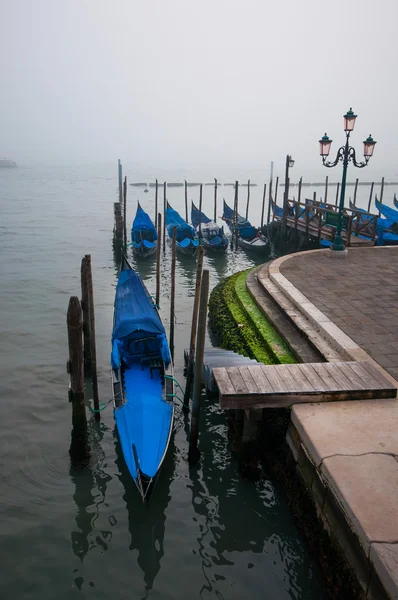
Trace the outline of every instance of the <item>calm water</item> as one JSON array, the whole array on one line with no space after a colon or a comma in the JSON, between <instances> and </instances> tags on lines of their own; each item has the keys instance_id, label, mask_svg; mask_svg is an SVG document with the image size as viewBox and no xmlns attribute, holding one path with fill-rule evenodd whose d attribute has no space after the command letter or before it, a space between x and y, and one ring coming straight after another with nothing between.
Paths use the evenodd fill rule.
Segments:
<instances>
[{"instance_id":1,"label":"calm water","mask_svg":"<svg viewBox=\"0 0 398 600\"><path fill-rule=\"evenodd\" d=\"M112 247L113 206L117 186L115 165L93 167L25 168L0 171L0 241L2 269L0 324L1 371L0 470L0 599L121 598L185 599L300 598L322 599L324 594L317 570L288 511L283 491L266 478L254 483L240 479L236 463L228 447L224 414L217 405L205 400L201 427L200 446L203 453L200 465L190 469L187 463L187 425L182 416L177 419L177 430L149 508L144 508L121 460L111 407L104 411L99 426L90 421L91 467L75 473L70 468L68 452L70 436L71 408L67 399L68 377L64 368L67 357L66 314L69 295L80 295L80 259L86 252L92 254L97 332L97 349L101 400L109 399L111 390L109 362L116 270ZM196 265L194 260L177 258L176 372L182 383L183 349L188 345ZM205 260L213 287L221 277L254 264L251 257L242 252ZM132 220L138 199L153 214L153 189L146 195L141 189L129 187L128 211ZM168 250L162 265L162 314L167 327L170 263ZM137 266L149 289L154 291L154 260ZM261 210L261 187L253 188L251 216L258 223ZM184 188L168 189L168 198L175 209L183 209ZM202 174L154 173L160 180L198 179ZM204 210L212 215L212 187L205 187ZM151 180L152 173L130 173L130 180ZM219 194L232 202L233 188L222 188ZM189 196L198 199L199 188L192 188ZM211 181L212 173L204 175L202 180ZM240 174L224 175L231 181Z\"/></svg>"}]
</instances>

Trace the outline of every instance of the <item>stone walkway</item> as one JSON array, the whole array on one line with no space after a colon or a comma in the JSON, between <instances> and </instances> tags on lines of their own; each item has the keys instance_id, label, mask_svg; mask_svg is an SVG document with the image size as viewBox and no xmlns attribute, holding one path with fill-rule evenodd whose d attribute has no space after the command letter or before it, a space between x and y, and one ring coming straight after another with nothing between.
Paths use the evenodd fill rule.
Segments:
<instances>
[{"instance_id":1,"label":"stone walkway","mask_svg":"<svg viewBox=\"0 0 398 600\"><path fill-rule=\"evenodd\" d=\"M398 400L383 400L297 404L293 407L288 441L307 486L311 491L321 519L338 539L363 589L366 599L398 599ZM346 258L331 258L328 251L305 252L283 257L259 269L258 281L267 290L266 276L278 291L272 295L281 308L287 300L295 306L289 315L299 329L301 321L314 328L349 360L368 360L370 355L398 388L398 340L398 247L350 248Z\"/></svg>"},{"instance_id":2,"label":"stone walkway","mask_svg":"<svg viewBox=\"0 0 398 600\"><path fill-rule=\"evenodd\" d=\"M322 312L370 355L395 378L398 379L398 247L382 247L380 248L351 248L346 259L331 260L326 252L294 255L280 265L280 272Z\"/></svg>"}]
</instances>

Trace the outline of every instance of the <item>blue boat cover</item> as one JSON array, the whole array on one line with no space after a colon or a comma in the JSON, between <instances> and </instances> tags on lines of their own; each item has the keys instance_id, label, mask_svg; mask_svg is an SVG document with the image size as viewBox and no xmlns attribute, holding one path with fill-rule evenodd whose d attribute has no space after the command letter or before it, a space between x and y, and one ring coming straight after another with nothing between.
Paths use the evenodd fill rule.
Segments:
<instances>
[{"instance_id":1,"label":"blue boat cover","mask_svg":"<svg viewBox=\"0 0 398 600\"><path fill-rule=\"evenodd\" d=\"M132 225L131 236L133 243L139 243L142 241L146 240L150 242L154 242L157 238L157 232L155 227L151 219L147 213L143 210L139 203L138 204L135 218Z\"/></svg>"},{"instance_id":2,"label":"blue boat cover","mask_svg":"<svg viewBox=\"0 0 398 600\"><path fill-rule=\"evenodd\" d=\"M230 208L224 200L224 205L223 216L226 221L229 221L234 222L235 217L235 213L233 209ZM237 217L239 230L241 226L245 227L247 226L251 226L251 223L243 217L242 216L238 214Z\"/></svg>"},{"instance_id":3,"label":"blue boat cover","mask_svg":"<svg viewBox=\"0 0 398 600\"><path fill-rule=\"evenodd\" d=\"M377 199L375 202L376 207L386 219L391 220L393 223L398 222L398 210L395 209L380 203Z\"/></svg>"},{"instance_id":4,"label":"blue boat cover","mask_svg":"<svg viewBox=\"0 0 398 600\"><path fill-rule=\"evenodd\" d=\"M255 229L254 227L250 225L250 226L241 227L240 225L238 228L240 237L241 237L246 240L251 240L255 237L256 233Z\"/></svg>"},{"instance_id":5,"label":"blue boat cover","mask_svg":"<svg viewBox=\"0 0 398 600\"><path fill-rule=\"evenodd\" d=\"M212 222L211 221L211 219L210 219L194 205L193 201L192 203L191 212L191 218L192 224L196 230L196 228L198 228L200 223L204 224Z\"/></svg>"},{"instance_id":6,"label":"blue boat cover","mask_svg":"<svg viewBox=\"0 0 398 600\"><path fill-rule=\"evenodd\" d=\"M132 269L125 269L120 272L117 285L116 291L114 313L114 326L112 336L112 342L138 332L142 333L142 337L148 336L165 335L165 330L147 290L138 274Z\"/></svg>"},{"instance_id":7,"label":"blue boat cover","mask_svg":"<svg viewBox=\"0 0 398 600\"><path fill-rule=\"evenodd\" d=\"M178 212L173 209L168 204L166 211L166 224L169 236L172 237L173 231L173 227L177 227L176 234L176 238L177 242L182 242L186 238L192 239L196 236L194 228L190 225L180 216Z\"/></svg>"}]
</instances>

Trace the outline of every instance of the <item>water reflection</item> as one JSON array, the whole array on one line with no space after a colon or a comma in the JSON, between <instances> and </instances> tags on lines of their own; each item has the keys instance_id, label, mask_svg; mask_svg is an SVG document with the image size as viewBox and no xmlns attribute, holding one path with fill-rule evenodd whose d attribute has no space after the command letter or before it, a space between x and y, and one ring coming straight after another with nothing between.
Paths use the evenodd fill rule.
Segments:
<instances>
[{"instance_id":1,"label":"water reflection","mask_svg":"<svg viewBox=\"0 0 398 600\"><path fill-rule=\"evenodd\" d=\"M125 464L119 440L115 428L114 433L114 441L116 457L117 475L124 488L123 499L126 505L128 516L128 527L130 535L129 551L138 550L137 562L144 574L145 590L145 598L147 598L150 591L153 587L155 579L160 570L162 558L164 554L164 541L166 517L165 513L171 498L170 485L174 475L176 449L172 438L164 462L149 503L143 503Z\"/></svg>"},{"instance_id":2,"label":"water reflection","mask_svg":"<svg viewBox=\"0 0 398 600\"><path fill-rule=\"evenodd\" d=\"M112 478L103 469L106 457L101 445L104 434L109 429L103 424L92 420L88 425L88 429L91 452L91 463L84 468L78 469L71 467L70 476L75 488L73 499L77 508L75 519L76 527L71 533L72 550L82 564L87 554L95 548L107 549L109 543L112 537L112 531L101 529L100 534L94 536L93 531L96 521L99 517L101 506L105 501L107 485ZM81 590L83 583L83 577L75 577L75 585Z\"/></svg>"}]
</instances>

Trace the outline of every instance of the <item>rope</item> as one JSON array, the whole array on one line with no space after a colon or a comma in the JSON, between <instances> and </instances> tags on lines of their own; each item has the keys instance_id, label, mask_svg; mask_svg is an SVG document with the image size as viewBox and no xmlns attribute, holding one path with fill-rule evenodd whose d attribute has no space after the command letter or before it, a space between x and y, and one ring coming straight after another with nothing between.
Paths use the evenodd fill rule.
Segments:
<instances>
[{"instance_id":1,"label":"rope","mask_svg":"<svg viewBox=\"0 0 398 600\"><path fill-rule=\"evenodd\" d=\"M183 394L185 393L178 381L172 376L170 375L165 375L164 377L171 380L176 384Z\"/></svg>"},{"instance_id":2,"label":"rope","mask_svg":"<svg viewBox=\"0 0 398 600\"><path fill-rule=\"evenodd\" d=\"M183 405L183 401L178 395L174 394L166 394L166 399L167 397L172 398L177 398Z\"/></svg>"},{"instance_id":3,"label":"rope","mask_svg":"<svg viewBox=\"0 0 398 600\"><path fill-rule=\"evenodd\" d=\"M99 409L95 409L90 406L89 407L90 410L94 413L98 413L105 409L113 400L113 398L112 398L106 402L103 402L99 403L100 408Z\"/></svg>"}]
</instances>

